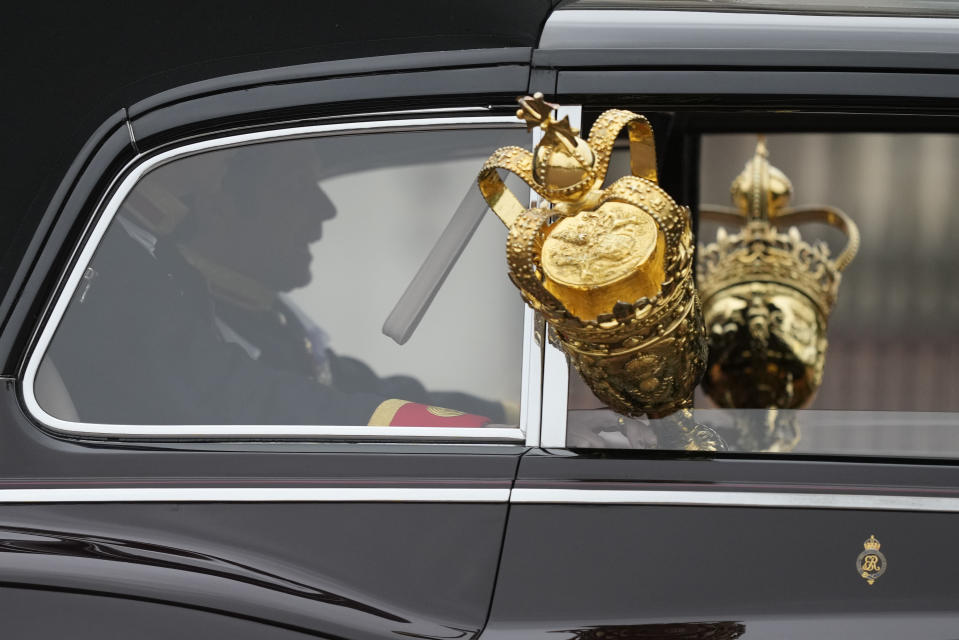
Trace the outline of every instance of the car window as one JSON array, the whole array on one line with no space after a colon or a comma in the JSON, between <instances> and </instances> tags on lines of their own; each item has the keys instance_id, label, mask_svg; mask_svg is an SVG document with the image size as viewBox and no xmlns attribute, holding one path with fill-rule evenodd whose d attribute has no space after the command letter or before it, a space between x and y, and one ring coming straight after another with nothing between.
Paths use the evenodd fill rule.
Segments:
<instances>
[{"instance_id":1,"label":"car window","mask_svg":"<svg viewBox=\"0 0 959 640\"><path fill-rule=\"evenodd\" d=\"M743 224L718 223L707 214L710 209L727 215L742 209L731 196L732 184L757 152L757 134L703 135L700 159L700 211L697 288L703 305L709 348L707 371L694 399L694 423L710 427L722 437L726 451L854 455L956 457L959 453L959 397L953 392L959 382L959 297L954 281L959 221L954 210L957 197L955 173L959 159L959 136L944 134L878 134L797 133L765 136L764 143L770 165L792 182L787 209L842 211L858 228L861 239L856 255L837 275L835 299L819 303L832 309L821 315L808 298L828 298L822 270L809 279L797 272L747 276L719 271L732 268L728 259L742 241ZM570 370L569 441L573 447L661 448L667 419L650 420L644 416L606 417L606 427L585 423L597 402L575 371ZM780 226L776 231L811 265L811 250L833 263L843 259L849 236L822 219ZM791 369L797 359L806 362L805 369ZM751 353L761 353L763 373Z\"/></svg>"},{"instance_id":2,"label":"car window","mask_svg":"<svg viewBox=\"0 0 959 640\"><path fill-rule=\"evenodd\" d=\"M410 339L401 346L382 333L383 324L475 181L476 172L492 146L526 143L524 129L487 126L346 133L213 148L174 158L149 170L122 199L65 309L37 373L34 390L39 408L59 421L113 425L321 425L465 428L518 425L524 309L506 277L503 253L506 230L491 214L483 218Z\"/></svg>"}]
</instances>

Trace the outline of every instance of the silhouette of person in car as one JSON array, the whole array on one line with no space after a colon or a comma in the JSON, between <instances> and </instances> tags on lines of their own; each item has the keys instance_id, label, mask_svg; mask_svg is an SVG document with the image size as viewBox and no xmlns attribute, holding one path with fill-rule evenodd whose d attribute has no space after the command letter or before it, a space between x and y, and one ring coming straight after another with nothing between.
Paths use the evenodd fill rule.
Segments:
<instances>
[{"instance_id":1,"label":"silhouette of person in car","mask_svg":"<svg viewBox=\"0 0 959 640\"><path fill-rule=\"evenodd\" d=\"M196 424L302 424L472 427L505 420L502 405L461 393L428 393L416 379L404 376L379 377L363 362L334 353L324 332L283 294L312 281L310 245L322 239L323 222L337 215L336 208L317 184L316 161L307 142L283 142L204 154L171 162L148 175L129 195L105 235L48 352L57 365L82 420L107 423Z\"/></svg>"}]
</instances>

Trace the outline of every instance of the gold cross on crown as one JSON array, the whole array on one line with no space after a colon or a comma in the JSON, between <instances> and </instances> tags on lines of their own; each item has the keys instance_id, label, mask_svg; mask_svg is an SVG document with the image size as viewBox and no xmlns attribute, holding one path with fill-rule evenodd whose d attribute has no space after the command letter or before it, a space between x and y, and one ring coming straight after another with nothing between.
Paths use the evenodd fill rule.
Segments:
<instances>
[{"instance_id":1,"label":"gold cross on crown","mask_svg":"<svg viewBox=\"0 0 959 640\"><path fill-rule=\"evenodd\" d=\"M552 117L552 113L559 105L546 102L541 92L537 92L532 96L528 96L517 98L521 108L517 110L517 117L526 122L528 132L537 126L546 131L552 131L565 138L567 142L575 146L579 130L570 125L568 115L559 121Z\"/></svg>"}]
</instances>

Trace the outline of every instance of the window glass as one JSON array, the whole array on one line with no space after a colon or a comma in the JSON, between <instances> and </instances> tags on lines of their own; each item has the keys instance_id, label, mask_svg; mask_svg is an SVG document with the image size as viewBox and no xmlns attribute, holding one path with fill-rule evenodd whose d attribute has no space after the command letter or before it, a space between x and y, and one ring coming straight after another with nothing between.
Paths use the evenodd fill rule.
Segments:
<instances>
[{"instance_id":1,"label":"window glass","mask_svg":"<svg viewBox=\"0 0 959 640\"><path fill-rule=\"evenodd\" d=\"M64 420L106 424L281 424L472 427L516 424L520 399L523 305L507 279L504 255L506 229L492 214L486 214L411 338L402 347L383 334L381 327L469 190L491 148L527 142L521 129L472 129L350 134L252 144L178 158L147 173L127 196L105 233L55 333L36 378L36 400L47 413Z\"/></svg>"},{"instance_id":2,"label":"window glass","mask_svg":"<svg viewBox=\"0 0 959 640\"><path fill-rule=\"evenodd\" d=\"M779 134L766 137L770 164L783 172L793 184L789 207L833 207L846 213L858 226L862 242L854 259L841 274L838 295L825 324L825 363L817 390L800 403L771 410L759 386L767 383L743 364L737 380L721 392L743 395L724 408L701 384L695 396L695 420L718 431L730 451L956 457L959 453L959 350L959 296L954 280L959 264L955 248L959 235L959 218L954 210L959 192L954 175L959 165L959 136L904 134ZM764 366L783 366L779 356L789 342L803 341L817 330L815 313L785 298L792 295L786 286L784 297L731 296L723 313L706 311L706 331L722 331L723 322L734 332L737 313L746 320L741 325L768 320L769 331L755 330L767 338L752 345L765 345ZM595 399L574 371L570 371L570 445L659 448L661 421L624 417L625 426L605 418L608 428L588 424L589 414L575 411L596 408ZM712 204L732 209L731 184L757 150L757 135L704 135L700 161L700 193L703 210ZM844 248L846 237L830 225L796 224L801 240L814 247L820 240L828 246L830 259L835 260ZM741 233L742 226L711 223L704 214L700 219L698 260L705 260L703 246L715 242L721 225L727 234ZM788 379L793 399L800 397L798 376ZM716 341L711 343L711 368L718 360ZM703 299L702 271L697 284ZM789 235L788 226L777 230Z\"/></svg>"}]
</instances>

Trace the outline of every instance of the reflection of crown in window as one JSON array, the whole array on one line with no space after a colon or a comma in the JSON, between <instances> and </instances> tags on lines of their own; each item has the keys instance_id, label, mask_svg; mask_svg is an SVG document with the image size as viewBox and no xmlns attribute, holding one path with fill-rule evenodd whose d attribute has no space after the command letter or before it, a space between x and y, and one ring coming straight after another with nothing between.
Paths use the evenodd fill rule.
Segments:
<instances>
[{"instance_id":1,"label":"reflection of crown in window","mask_svg":"<svg viewBox=\"0 0 959 640\"><path fill-rule=\"evenodd\" d=\"M715 241L699 249L698 287L703 304L710 345L709 364L703 384L708 394L719 406L739 408L797 408L807 403L821 383L825 354L827 321L837 297L842 270L851 262L860 244L857 225L841 210L824 206L788 208L792 185L786 175L770 165L764 137L760 137L754 156L732 184L731 193L735 208L704 205L701 209L702 218L738 227L738 231L731 234L720 228ZM824 242L806 243L795 225L816 222L834 226L847 235L847 245L834 260Z\"/></svg>"}]
</instances>

